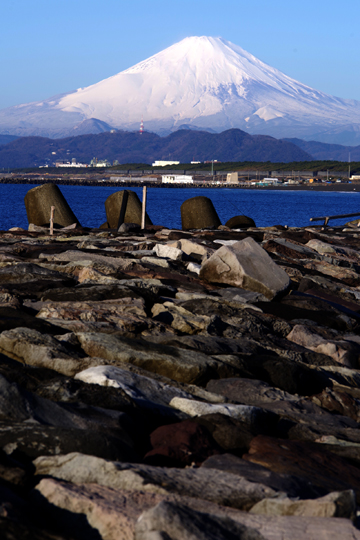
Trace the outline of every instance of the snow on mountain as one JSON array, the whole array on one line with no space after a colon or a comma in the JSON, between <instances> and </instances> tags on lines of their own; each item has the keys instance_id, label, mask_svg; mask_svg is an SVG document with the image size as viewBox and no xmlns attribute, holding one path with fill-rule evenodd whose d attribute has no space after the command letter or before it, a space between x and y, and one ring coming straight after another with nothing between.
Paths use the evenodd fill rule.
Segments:
<instances>
[{"instance_id":1,"label":"snow on mountain","mask_svg":"<svg viewBox=\"0 0 360 540\"><path fill-rule=\"evenodd\" d=\"M88 87L54 97L44 101L21 105L0 111L0 133L16 135L41 135L60 137L89 129L92 134L102 130L107 125L113 128L137 131L143 114L145 129L160 133L176 130L180 125L196 126L201 129L221 131L234 127L242 129L252 134L258 133L281 137L294 137L346 144L360 144L360 102L333 97L313 89L289 77L264 63L238 46L220 38L206 37L189 37L124 71Z\"/></svg>"}]
</instances>

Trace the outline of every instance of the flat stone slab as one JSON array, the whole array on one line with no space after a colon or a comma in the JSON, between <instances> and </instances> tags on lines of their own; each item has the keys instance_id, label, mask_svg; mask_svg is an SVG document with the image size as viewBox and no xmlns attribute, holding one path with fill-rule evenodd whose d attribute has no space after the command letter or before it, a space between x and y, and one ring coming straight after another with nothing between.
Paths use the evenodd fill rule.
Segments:
<instances>
[{"instance_id":1,"label":"flat stone slab","mask_svg":"<svg viewBox=\"0 0 360 540\"><path fill-rule=\"evenodd\" d=\"M174 380L190 384L205 384L216 373L225 375L226 370L232 370L231 366L227 366L211 357L202 353L168 346L159 346L145 341L128 339L118 336L93 333L78 333L77 336L84 351L90 356L99 357L118 365L123 362L133 364L149 371L154 372ZM237 372L235 367L232 372ZM1 334L0 336L0 347L1 345Z\"/></svg>"},{"instance_id":2,"label":"flat stone slab","mask_svg":"<svg viewBox=\"0 0 360 540\"><path fill-rule=\"evenodd\" d=\"M291 332L288 334L287 339L302 346L319 353L325 354L329 356L338 363L350 368L358 368L360 364L360 346L354 342L347 341L340 339L327 339L321 336L314 328L299 324L294 326Z\"/></svg>"},{"instance_id":3,"label":"flat stone slab","mask_svg":"<svg viewBox=\"0 0 360 540\"><path fill-rule=\"evenodd\" d=\"M222 540L245 538L251 540L281 540L293 538L299 540L356 540L360 540L360 532L355 527L350 520L339 518L321 518L313 517L309 518L293 516L269 516L248 514L244 512L239 512L227 515L222 511L211 508L211 515L206 512L198 512L192 508L184 507L170 503L163 502L152 509L143 513L136 526L136 540L142 540L170 538L174 540L186 540L190 539L205 540L211 539Z\"/></svg>"},{"instance_id":4,"label":"flat stone slab","mask_svg":"<svg viewBox=\"0 0 360 540\"><path fill-rule=\"evenodd\" d=\"M0 351L10 358L22 363L36 367L48 368L68 376L74 376L76 373L85 369L106 363L104 359L80 357L74 354L69 354L68 350L57 339L50 335L44 334L32 329L19 327L11 330L5 331L0 334Z\"/></svg>"},{"instance_id":5,"label":"flat stone slab","mask_svg":"<svg viewBox=\"0 0 360 540\"><path fill-rule=\"evenodd\" d=\"M211 404L189 399L182 397L173 397L169 405L184 412L193 417L209 414L220 414L241 420L249 424L254 423L258 416L264 415L263 410L257 407L245 405L221 404Z\"/></svg>"},{"instance_id":6,"label":"flat stone slab","mask_svg":"<svg viewBox=\"0 0 360 540\"><path fill-rule=\"evenodd\" d=\"M181 397L191 399L193 396L185 391L144 376L113 366L99 366L97 367L88 369L77 374L74 378L84 382L117 388L121 388L129 396L136 402L150 401L164 405L168 405L174 397Z\"/></svg>"},{"instance_id":7,"label":"flat stone slab","mask_svg":"<svg viewBox=\"0 0 360 540\"><path fill-rule=\"evenodd\" d=\"M336 517L342 517L350 519L354 519L356 512L356 504L355 493L351 490L340 492L334 492L317 499L300 500L292 499L287 497L270 500L264 500L257 503L251 508L250 513L257 514L277 516L277 515L290 516L319 517L327 518Z\"/></svg>"},{"instance_id":8,"label":"flat stone slab","mask_svg":"<svg viewBox=\"0 0 360 540\"><path fill-rule=\"evenodd\" d=\"M50 476L78 484L87 483L94 483L116 489L121 489L150 492L161 494L175 493L180 495L193 497L240 509L249 509L257 502L263 498L277 496L278 492L260 483L250 482L243 478L222 471L202 468L198 469L186 469L166 468L107 461L103 459L76 453L72 453L65 456L46 456L35 459L36 474Z\"/></svg>"}]
</instances>

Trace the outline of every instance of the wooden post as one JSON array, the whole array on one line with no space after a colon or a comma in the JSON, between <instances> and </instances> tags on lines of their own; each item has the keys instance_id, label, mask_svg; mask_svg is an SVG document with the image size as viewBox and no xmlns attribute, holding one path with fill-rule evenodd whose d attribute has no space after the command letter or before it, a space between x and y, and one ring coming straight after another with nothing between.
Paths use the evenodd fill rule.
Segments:
<instances>
[{"instance_id":1,"label":"wooden post","mask_svg":"<svg viewBox=\"0 0 360 540\"><path fill-rule=\"evenodd\" d=\"M142 214L141 225L141 229L145 229L145 225L146 209L146 202L147 188L145 185L143 188L142 208Z\"/></svg>"},{"instance_id":2,"label":"wooden post","mask_svg":"<svg viewBox=\"0 0 360 540\"><path fill-rule=\"evenodd\" d=\"M51 206L50 223L50 235L53 235L54 225L54 218L55 206Z\"/></svg>"}]
</instances>

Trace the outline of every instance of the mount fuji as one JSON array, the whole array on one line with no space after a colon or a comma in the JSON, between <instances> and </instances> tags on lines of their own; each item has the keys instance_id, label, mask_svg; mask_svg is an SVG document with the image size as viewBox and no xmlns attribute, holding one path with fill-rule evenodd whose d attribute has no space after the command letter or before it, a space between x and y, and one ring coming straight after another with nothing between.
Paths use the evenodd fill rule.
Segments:
<instances>
[{"instance_id":1,"label":"mount fuji","mask_svg":"<svg viewBox=\"0 0 360 540\"><path fill-rule=\"evenodd\" d=\"M185 125L189 128L219 132L232 128L239 128L251 134L264 134L280 138L291 137L334 143L353 145L360 144L360 101L341 99L313 89L291 78L274 68L269 66L241 48L221 38L205 37L189 37L128 69L88 87L53 97L43 101L20 105L0 110L0 134L22 136L37 135L55 138L87 133L97 133L113 129L134 131L138 129L143 115L145 129L160 134L167 134Z\"/></svg>"}]
</instances>

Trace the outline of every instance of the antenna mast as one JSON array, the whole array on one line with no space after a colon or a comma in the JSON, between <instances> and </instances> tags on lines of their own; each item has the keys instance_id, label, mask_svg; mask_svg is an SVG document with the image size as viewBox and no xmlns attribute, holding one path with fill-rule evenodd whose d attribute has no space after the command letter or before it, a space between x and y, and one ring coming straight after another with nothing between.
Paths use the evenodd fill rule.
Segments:
<instances>
[{"instance_id":1,"label":"antenna mast","mask_svg":"<svg viewBox=\"0 0 360 540\"><path fill-rule=\"evenodd\" d=\"M348 174L350 180L350 163L351 159L350 158L351 154L349 151L349 161Z\"/></svg>"},{"instance_id":2,"label":"antenna mast","mask_svg":"<svg viewBox=\"0 0 360 540\"><path fill-rule=\"evenodd\" d=\"M139 134L142 135L144 130L143 119L143 114L142 116L140 126Z\"/></svg>"}]
</instances>

